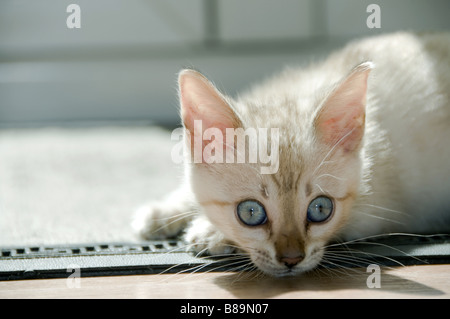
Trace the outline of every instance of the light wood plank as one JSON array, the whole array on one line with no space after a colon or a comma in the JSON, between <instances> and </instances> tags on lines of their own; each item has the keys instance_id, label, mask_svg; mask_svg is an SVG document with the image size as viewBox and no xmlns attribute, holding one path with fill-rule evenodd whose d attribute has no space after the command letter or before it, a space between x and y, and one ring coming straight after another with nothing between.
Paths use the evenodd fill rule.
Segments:
<instances>
[{"instance_id":1,"label":"light wood plank","mask_svg":"<svg viewBox=\"0 0 450 319\"><path fill-rule=\"evenodd\" d=\"M366 282L369 275L365 269L353 269L329 271L324 270L312 272L296 278L274 278L257 276L253 273L213 273L148 275L80 278L80 288L68 288L66 279L57 279L10 281L0 282L0 298L181 298L185 299L206 298L450 298L450 265L430 265L428 266L413 266L390 269L383 269L381 275L381 288L368 288Z\"/></svg>"}]
</instances>

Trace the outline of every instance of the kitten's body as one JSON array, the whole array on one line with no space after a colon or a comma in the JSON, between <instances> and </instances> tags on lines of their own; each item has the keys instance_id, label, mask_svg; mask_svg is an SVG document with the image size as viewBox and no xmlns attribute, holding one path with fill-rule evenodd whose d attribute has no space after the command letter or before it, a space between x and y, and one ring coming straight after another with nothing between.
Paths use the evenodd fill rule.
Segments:
<instances>
[{"instance_id":1,"label":"kitten's body","mask_svg":"<svg viewBox=\"0 0 450 319\"><path fill-rule=\"evenodd\" d=\"M450 34L441 34L419 38L415 35L400 33L351 43L344 49L332 55L324 62L304 70L293 69L256 88L242 98L244 102L237 104L240 114L249 113L241 117L249 121L250 128L263 124L269 127L281 127L295 124L293 120L302 116L302 110L312 112L317 102L317 96L344 77L358 62L371 61L376 65L370 76L367 97L365 145L366 182L361 190L359 201L405 213L400 215L372 207L359 207L354 211L363 211L380 217L380 219L372 218L356 213L349 223L349 231L342 232L344 237L351 238L382 232L399 231L427 233L441 230L443 218L450 220ZM247 106L255 100L260 106L257 111ZM292 127L287 130L295 138L300 130ZM394 219L406 225L393 223L382 218ZM287 102L299 108L286 109ZM291 171L295 171L296 160L291 164ZM289 175L289 168L279 171Z\"/></svg>"},{"instance_id":2,"label":"kitten's body","mask_svg":"<svg viewBox=\"0 0 450 319\"><path fill-rule=\"evenodd\" d=\"M183 218L165 228L158 229L184 212L194 209L200 212L186 233L187 240L195 244L198 251L206 247L213 254L231 249L223 244L232 243L249 253L254 263L263 271L275 275L295 274L315 267L321 259L325 244L337 238L347 240L394 232L419 233L450 232L450 34L422 35L399 33L355 42L333 54L325 61L305 69L290 69L234 100L216 94L212 85L191 70L180 76L180 90L184 125L190 131L192 119L210 119L208 114L218 112L211 123L231 126L280 128L278 173L262 176L253 164L192 164L187 166L187 183L174 200L140 209L133 226L146 238L175 235L185 227L190 217ZM265 205L269 223L254 228L243 225L236 218L236 204L251 197ZM335 207L331 219L323 224L306 222L306 209L311 201L322 194L334 199ZM335 126L352 134L331 142L335 132L329 132ZM361 112L353 106L356 100L361 101ZM358 68L353 67L365 61L374 62ZM284 259L297 260L288 267ZM336 111L340 102L348 106ZM344 112L355 114L348 120ZM216 109L208 104L222 105ZM218 111L229 108L229 113Z\"/></svg>"}]
</instances>

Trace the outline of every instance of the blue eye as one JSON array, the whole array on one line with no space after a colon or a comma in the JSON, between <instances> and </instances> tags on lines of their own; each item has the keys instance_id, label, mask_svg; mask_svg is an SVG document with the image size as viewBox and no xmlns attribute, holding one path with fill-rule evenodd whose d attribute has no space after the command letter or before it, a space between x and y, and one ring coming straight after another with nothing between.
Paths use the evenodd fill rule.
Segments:
<instances>
[{"instance_id":1,"label":"blue eye","mask_svg":"<svg viewBox=\"0 0 450 319\"><path fill-rule=\"evenodd\" d=\"M267 215L263 206L259 202L252 200L247 200L238 204L237 209L237 214L240 220L245 224L249 226L256 226L264 224L267 220Z\"/></svg>"},{"instance_id":2,"label":"blue eye","mask_svg":"<svg viewBox=\"0 0 450 319\"><path fill-rule=\"evenodd\" d=\"M318 222L322 222L328 219L331 215L333 211L333 203L331 199L327 197L323 196L320 196L313 200L309 205L307 212L307 217L308 221L318 223Z\"/></svg>"}]
</instances>

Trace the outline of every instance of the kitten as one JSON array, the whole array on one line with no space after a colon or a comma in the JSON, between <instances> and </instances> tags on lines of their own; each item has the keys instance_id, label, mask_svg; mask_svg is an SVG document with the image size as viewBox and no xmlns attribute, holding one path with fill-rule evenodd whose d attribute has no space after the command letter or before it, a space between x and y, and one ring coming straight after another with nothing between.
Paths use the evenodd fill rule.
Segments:
<instances>
[{"instance_id":1,"label":"kitten","mask_svg":"<svg viewBox=\"0 0 450 319\"><path fill-rule=\"evenodd\" d=\"M322 62L303 69L288 69L236 99L223 95L201 74L193 70L183 70L179 75L179 95L187 149L192 151L195 136L200 136L209 128L217 128L226 136L226 128L279 128L278 170L272 174L261 174L260 163L207 163L208 152L198 162L186 163L186 183L164 201L145 206L137 212L133 226L140 236L147 239L173 237L185 230L185 239L195 251L213 254L228 254L237 250L246 252L261 271L274 276L295 275L314 268L320 263L328 243L335 240L349 240L395 232L418 233L449 232L450 225L450 34L417 35L405 32L354 41ZM202 129L195 131L194 120L202 120ZM236 145L222 144L224 150L235 150ZM209 144L203 140L202 151Z\"/></svg>"}]
</instances>

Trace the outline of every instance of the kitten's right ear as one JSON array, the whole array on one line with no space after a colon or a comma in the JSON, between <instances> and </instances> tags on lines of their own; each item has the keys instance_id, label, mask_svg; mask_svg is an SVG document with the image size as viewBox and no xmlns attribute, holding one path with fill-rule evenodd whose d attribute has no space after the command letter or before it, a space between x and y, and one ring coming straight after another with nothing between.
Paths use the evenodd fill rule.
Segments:
<instances>
[{"instance_id":1,"label":"kitten's right ear","mask_svg":"<svg viewBox=\"0 0 450 319\"><path fill-rule=\"evenodd\" d=\"M191 140L191 148L194 144L194 137L197 135L203 136L204 131L210 128L216 128L220 130L225 137L226 128L237 128L241 126L241 123L226 97L220 93L210 81L200 73L191 69L187 69L180 72L178 80L179 88L179 93L181 108L181 117L184 127L190 132ZM201 120L201 131L199 131L199 127L194 125L197 120Z\"/></svg>"},{"instance_id":2,"label":"kitten's right ear","mask_svg":"<svg viewBox=\"0 0 450 319\"><path fill-rule=\"evenodd\" d=\"M337 146L347 152L351 152L359 148L364 133L366 100L369 73L373 69L373 65L370 61L359 65L353 69L347 77L342 80L325 100L315 116L315 125L318 134L321 140L333 148Z\"/></svg>"}]
</instances>

